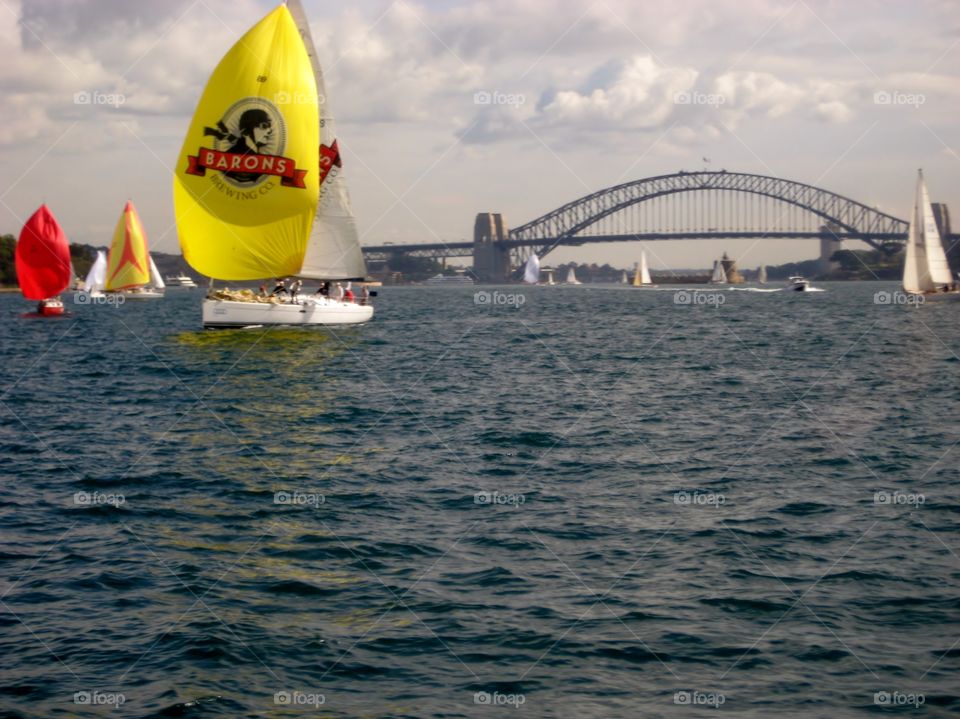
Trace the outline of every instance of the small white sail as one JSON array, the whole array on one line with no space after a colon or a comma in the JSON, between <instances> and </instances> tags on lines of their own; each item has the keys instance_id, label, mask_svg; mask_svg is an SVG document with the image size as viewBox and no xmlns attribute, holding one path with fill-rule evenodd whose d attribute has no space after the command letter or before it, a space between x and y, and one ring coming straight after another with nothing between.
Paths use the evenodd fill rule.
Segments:
<instances>
[{"instance_id":1,"label":"small white sail","mask_svg":"<svg viewBox=\"0 0 960 719\"><path fill-rule=\"evenodd\" d=\"M641 252L640 269L640 277L642 285L649 285L653 284L649 270L645 250Z\"/></svg>"},{"instance_id":2,"label":"small white sail","mask_svg":"<svg viewBox=\"0 0 960 719\"><path fill-rule=\"evenodd\" d=\"M164 289L165 285L164 281L151 255L149 258L150 274L151 279L150 284L154 289Z\"/></svg>"},{"instance_id":3,"label":"small white sail","mask_svg":"<svg viewBox=\"0 0 960 719\"><path fill-rule=\"evenodd\" d=\"M628 284L629 281L628 278L627 272L624 270L622 273L622 278L621 276L620 284Z\"/></svg>"},{"instance_id":4,"label":"small white sail","mask_svg":"<svg viewBox=\"0 0 960 719\"><path fill-rule=\"evenodd\" d=\"M571 266L568 270L566 280L566 284L578 285L581 284L576 277L574 268Z\"/></svg>"},{"instance_id":5,"label":"small white sail","mask_svg":"<svg viewBox=\"0 0 960 719\"><path fill-rule=\"evenodd\" d=\"M710 279L710 283L715 284L723 284L727 283L727 278L725 270L721 261L715 261L713 271Z\"/></svg>"},{"instance_id":6,"label":"small white sail","mask_svg":"<svg viewBox=\"0 0 960 719\"><path fill-rule=\"evenodd\" d=\"M327 96L324 77L307 19L300 0L287 0L287 6L299 30L313 69L318 96L321 144L320 157L322 180L317 211L299 276L324 280L364 279L367 271L359 242L359 237L343 172L334 119Z\"/></svg>"},{"instance_id":7,"label":"small white sail","mask_svg":"<svg viewBox=\"0 0 960 719\"><path fill-rule=\"evenodd\" d=\"M765 265L761 265L758 270L758 283L763 284L767 282L767 271Z\"/></svg>"},{"instance_id":8,"label":"small white sail","mask_svg":"<svg viewBox=\"0 0 960 719\"><path fill-rule=\"evenodd\" d=\"M540 277L540 264L538 256L532 253L526 263L524 274L524 282L531 284L538 284Z\"/></svg>"},{"instance_id":9,"label":"small white sail","mask_svg":"<svg viewBox=\"0 0 960 719\"><path fill-rule=\"evenodd\" d=\"M84 292L91 293L102 292L106 283L107 257L106 252L102 250L97 250L97 256L86 277L83 287Z\"/></svg>"}]
</instances>

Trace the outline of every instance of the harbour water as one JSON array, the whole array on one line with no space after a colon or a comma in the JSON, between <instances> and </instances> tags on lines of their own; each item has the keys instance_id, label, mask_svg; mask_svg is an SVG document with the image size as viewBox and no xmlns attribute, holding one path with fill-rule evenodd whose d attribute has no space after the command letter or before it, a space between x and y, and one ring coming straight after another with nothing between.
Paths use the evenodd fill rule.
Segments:
<instances>
[{"instance_id":1,"label":"harbour water","mask_svg":"<svg viewBox=\"0 0 960 719\"><path fill-rule=\"evenodd\" d=\"M720 712L746 717L948 716L960 713L960 498L956 409L960 394L960 304L897 305L893 283L843 283L812 294L652 290L617 287L384 288L373 324L339 332L272 329L214 332L199 330L199 291L171 290L165 300L115 307L74 305L63 319L22 318L32 307L18 296L0 295L2 368L0 523L0 715L7 717L482 717L509 714L540 717L698 717Z\"/></svg>"}]
</instances>

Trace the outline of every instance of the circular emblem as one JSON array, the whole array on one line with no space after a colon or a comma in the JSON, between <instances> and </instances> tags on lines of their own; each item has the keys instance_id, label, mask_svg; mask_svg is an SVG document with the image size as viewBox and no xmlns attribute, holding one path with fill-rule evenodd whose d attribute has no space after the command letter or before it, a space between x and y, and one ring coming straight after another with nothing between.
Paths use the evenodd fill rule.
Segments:
<instances>
[{"instance_id":1,"label":"circular emblem","mask_svg":"<svg viewBox=\"0 0 960 719\"><path fill-rule=\"evenodd\" d=\"M222 177L230 184L239 189L249 190L262 184L274 173L264 172L261 156L282 157L286 140L286 128L283 116L273 103L261 97L250 97L239 100L229 107L217 125L219 132L214 135L214 150L231 155L230 170L222 170Z\"/></svg>"}]
</instances>

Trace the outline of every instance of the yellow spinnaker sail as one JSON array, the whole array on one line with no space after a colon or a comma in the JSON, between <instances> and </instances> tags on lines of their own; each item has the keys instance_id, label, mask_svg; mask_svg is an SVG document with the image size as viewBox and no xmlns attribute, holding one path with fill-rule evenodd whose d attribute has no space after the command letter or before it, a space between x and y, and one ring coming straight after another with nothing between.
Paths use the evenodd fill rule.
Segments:
<instances>
[{"instance_id":1,"label":"yellow spinnaker sail","mask_svg":"<svg viewBox=\"0 0 960 719\"><path fill-rule=\"evenodd\" d=\"M150 271L148 250L146 236L138 215L132 203L128 200L116 226L108 257L105 290L119 290L143 286L150 282Z\"/></svg>"},{"instance_id":2,"label":"yellow spinnaker sail","mask_svg":"<svg viewBox=\"0 0 960 719\"><path fill-rule=\"evenodd\" d=\"M285 5L281 5L259 22L231 48L211 75L197 108L178 159L174 181L174 204L180 243L186 260L196 271L222 280L246 280L297 274L301 268L319 197L319 153L320 139L317 88L310 60L293 18Z\"/></svg>"}]
</instances>

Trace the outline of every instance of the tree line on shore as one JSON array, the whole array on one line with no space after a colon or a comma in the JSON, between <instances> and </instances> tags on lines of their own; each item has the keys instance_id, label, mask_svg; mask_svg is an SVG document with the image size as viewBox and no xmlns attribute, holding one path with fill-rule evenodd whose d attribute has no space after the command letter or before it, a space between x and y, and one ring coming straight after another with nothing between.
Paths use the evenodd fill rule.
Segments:
<instances>
[{"instance_id":1,"label":"tree line on shore","mask_svg":"<svg viewBox=\"0 0 960 719\"><path fill-rule=\"evenodd\" d=\"M820 260L811 260L766 267L769 280L780 280L795 275L824 280L899 280L902 274L903 252L888 253L872 250L840 250L831 257L832 269L827 273L820 272ZM437 274L456 274L456 268L443 266L439 261L429 258L399 256L393 259L386 271L400 273L403 282L419 282ZM616 268L609 264L565 263L554 266L556 281L564 281L569 268L573 268L579 281L587 283L615 283L620 281L625 270L632 278L633 267ZM14 258L16 239L12 234L0 235L0 286L17 286ZM75 276L85 277L99 248L89 245L72 243L70 249ZM181 255L151 252L161 274L178 274L188 269ZM652 271L654 280L659 282L686 281L703 274L703 270L684 269L675 271ZM954 248L947 254L955 271L960 271L960 246ZM748 281L756 279L756 269L740 269Z\"/></svg>"}]
</instances>

